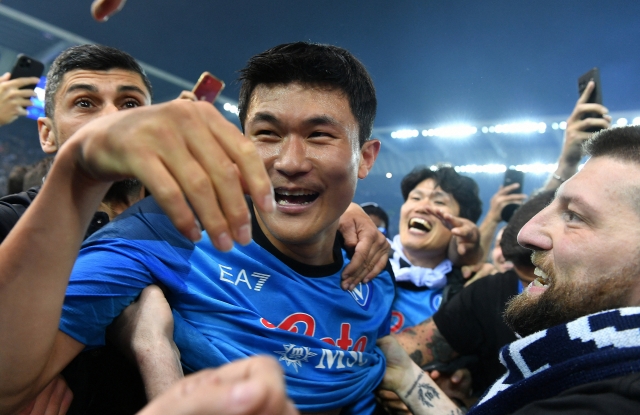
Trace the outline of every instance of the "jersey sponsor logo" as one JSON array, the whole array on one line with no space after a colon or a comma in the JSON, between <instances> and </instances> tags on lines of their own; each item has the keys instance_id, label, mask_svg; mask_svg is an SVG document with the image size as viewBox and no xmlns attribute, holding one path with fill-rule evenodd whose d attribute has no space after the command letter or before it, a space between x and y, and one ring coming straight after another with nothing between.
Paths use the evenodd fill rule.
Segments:
<instances>
[{"instance_id":1,"label":"jersey sponsor logo","mask_svg":"<svg viewBox=\"0 0 640 415\"><path fill-rule=\"evenodd\" d=\"M339 347L341 350L323 349L320 361L316 367L332 369L335 365L339 369L351 367L355 364L362 366L367 363L362 354L366 349L368 338L364 335L359 337L355 342L351 335L351 323L340 323L339 338L323 337L320 340L328 344ZM311 315L304 313L293 313L282 320L281 324L275 325L263 318L260 319L261 324L268 329L280 329L309 336L315 336L316 323L315 320ZM284 352L275 352L282 356L279 360L286 360L288 366L294 363L289 363L289 360L295 360L294 357L303 356L312 357L302 351L289 350L286 344ZM299 366L301 366L301 362L307 360L300 360Z\"/></svg>"},{"instance_id":2,"label":"jersey sponsor logo","mask_svg":"<svg viewBox=\"0 0 640 415\"><path fill-rule=\"evenodd\" d=\"M273 329L277 328L295 333L300 333L309 336L314 336L316 324L314 319L311 315L304 313L293 313L285 318L281 323L276 326L265 319L261 317L260 321L266 328ZM300 330L304 327L304 331Z\"/></svg>"},{"instance_id":3,"label":"jersey sponsor logo","mask_svg":"<svg viewBox=\"0 0 640 415\"><path fill-rule=\"evenodd\" d=\"M220 280L238 286L239 284L244 285L250 290L259 292L270 277L271 275L257 272L249 274L254 279L249 281L247 270L242 269L236 274L234 274L232 267L219 264L220 272ZM250 284L253 281L255 285Z\"/></svg>"},{"instance_id":4,"label":"jersey sponsor logo","mask_svg":"<svg viewBox=\"0 0 640 415\"><path fill-rule=\"evenodd\" d=\"M397 332L404 326L405 318L403 314L399 311L396 310L392 311L391 320L391 327L390 329L392 333L396 333Z\"/></svg>"},{"instance_id":5,"label":"jersey sponsor logo","mask_svg":"<svg viewBox=\"0 0 640 415\"><path fill-rule=\"evenodd\" d=\"M370 282L365 284L359 283L354 289L349 291L349 292L358 305L359 305L366 310L368 310L373 295L373 284Z\"/></svg>"},{"instance_id":6,"label":"jersey sponsor logo","mask_svg":"<svg viewBox=\"0 0 640 415\"><path fill-rule=\"evenodd\" d=\"M292 365L296 372L298 371L298 367L302 367L302 362L308 362L308 359L318 354L310 351L310 347L298 346L294 344L283 344L284 351L275 351L276 354L280 355L279 361L285 361L288 367Z\"/></svg>"},{"instance_id":7,"label":"jersey sponsor logo","mask_svg":"<svg viewBox=\"0 0 640 415\"><path fill-rule=\"evenodd\" d=\"M335 364L335 369L341 369L353 367L354 365L363 366L369 362L365 357L363 353L358 351L354 351L332 350L323 348L319 363L314 367L320 369L333 369Z\"/></svg>"}]
</instances>

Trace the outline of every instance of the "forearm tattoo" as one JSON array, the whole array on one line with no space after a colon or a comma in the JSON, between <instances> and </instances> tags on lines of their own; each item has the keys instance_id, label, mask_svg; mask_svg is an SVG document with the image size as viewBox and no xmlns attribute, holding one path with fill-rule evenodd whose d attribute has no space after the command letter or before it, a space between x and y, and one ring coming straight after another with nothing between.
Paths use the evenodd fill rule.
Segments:
<instances>
[{"instance_id":1,"label":"forearm tattoo","mask_svg":"<svg viewBox=\"0 0 640 415\"><path fill-rule=\"evenodd\" d=\"M439 399L440 395L436 389L430 385L426 383L421 381L425 373L420 373L420 374L407 393L406 392L405 398L409 398L410 395L415 391L416 391L419 400L423 406L434 407L432 401L435 399Z\"/></svg>"},{"instance_id":2,"label":"forearm tattoo","mask_svg":"<svg viewBox=\"0 0 640 415\"><path fill-rule=\"evenodd\" d=\"M431 341L427 343L427 347L431 350L433 357L434 361L448 362L452 360L455 356L455 352L444 337L437 328L434 329Z\"/></svg>"}]
</instances>

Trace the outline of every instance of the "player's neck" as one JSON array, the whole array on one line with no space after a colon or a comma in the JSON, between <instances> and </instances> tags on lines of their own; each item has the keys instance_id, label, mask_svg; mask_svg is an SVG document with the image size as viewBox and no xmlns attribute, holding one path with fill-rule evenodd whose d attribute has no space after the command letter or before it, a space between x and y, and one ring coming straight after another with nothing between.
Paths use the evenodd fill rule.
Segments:
<instances>
[{"instance_id":1,"label":"player's neck","mask_svg":"<svg viewBox=\"0 0 640 415\"><path fill-rule=\"evenodd\" d=\"M281 240L271 233L267 227L261 219L259 215L256 215L257 222L265 236L276 249L286 256L298 262L312 266L328 265L335 262L333 251L338 226L337 222L317 235L315 235L307 240L303 241L298 240L294 241Z\"/></svg>"},{"instance_id":2,"label":"player's neck","mask_svg":"<svg viewBox=\"0 0 640 415\"><path fill-rule=\"evenodd\" d=\"M408 249L405 247L403 247L404 255L410 260L411 265L420 267L434 269L443 261L447 258L446 252L434 252L433 250L417 249L419 250Z\"/></svg>"}]
</instances>

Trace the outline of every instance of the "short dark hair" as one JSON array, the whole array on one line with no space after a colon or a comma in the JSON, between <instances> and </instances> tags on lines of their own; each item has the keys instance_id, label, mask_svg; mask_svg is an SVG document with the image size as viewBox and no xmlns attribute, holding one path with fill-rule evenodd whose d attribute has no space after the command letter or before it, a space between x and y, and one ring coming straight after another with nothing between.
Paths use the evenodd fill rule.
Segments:
<instances>
[{"instance_id":1,"label":"short dark hair","mask_svg":"<svg viewBox=\"0 0 640 415\"><path fill-rule=\"evenodd\" d=\"M401 189L404 200L406 201L410 192L419 184L425 180L429 179L433 179L440 188L453 196L460 208L460 217L468 219L475 223L479 218L482 213L482 202L479 196L479 189L475 180L457 173L453 167L439 167L433 170L430 167L420 166L415 168L401 180Z\"/></svg>"},{"instance_id":2,"label":"short dark hair","mask_svg":"<svg viewBox=\"0 0 640 415\"><path fill-rule=\"evenodd\" d=\"M628 126L622 127L609 128L593 135L583 146L586 154L593 157L608 156L622 160L640 163L640 126Z\"/></svg>"},{"instance_id":3,"label":"short dark hair","mask_svg":"<svg viewBox=\"0 0 640 415\"><path fill-rule=\"evenodd\" d=\"M381 219L380 220L384 222L387 231L389 227L389 219L387 214L377 203L371 202L367 202L360 205L366 214L370 215L374 215Z\"/></svg>"},{"instance_id":4,"label":"short dark hair","mask_svg":"<svg viewBox=\"0 0 640 415\"><path fill-rule=\"evenodd\" d=\"M517 239L518 234L524 225L553 201L555 194L555 190L547 190L539 193L518 208L514 213L504 229L500 243L503 256L507 261L511 261L514 265L524 267L533 267L531 260L532 251L519 245Z\"/></svg>"},{"instance_id":5,"label":"short dark hair","mask_svg":"<svg viewBox=\"0 0 640 415\"><path fill-rule=\"evenodd\" d=\"M585 142L583 147L586 154L592 157L598 157L607 156L625 162L640 164L640 126L627 126L623 127L616 127L603 130ZM637 181L630 179L628 184L630 189L626 192L627 198L635 210L638 215L640 215L640 186L637 185Z\"/></svg>"},{"instance_id":6,"label":"short dark hair","mask_svg":"<svg viewBox=\"0 0 640 415\"><path fill-rule=\"evenodd\" d=\"M47 74L47 81L45 91L45 116L52 117L54 110L54 102L55 96L65 74L74 70L99 70L104 71L112 69L123 69L139 74L151 98L152 96L152 88L151 83L141 66L138 63L131 55L112 47L102 45L88 44L73 46L63 51L53 62Z\"/></svg>"},{"instance_id":7,"label":"short dark hair","mask_svg":"<svg viewBox=\"0 0 640 415\"><path fill-rule=\"evenodd\" d=\"M239 99L239 118L243 129L252 93L259 84L285 85L296 82L303 84L323 86L339 89L347 96L351 110L359 126L359 142L361 146L370 138L376 113L377 103L373 82L363 64L345 49L336 46L303 42L296 42L277 46L250 58L244 69L240 70L239 81L242 82Z\"/></svg>"},{"instance_id":8,"label":"short dark hair","mask_svg":"<svg viewBox=\"0 0 640 415\"><path fill-rule=\"evenodd\" d=\"M109 189L103 199L103 202L110 203L120 203L130 205L132 200L136 200L143 186L141 182L137 179L125 179L121 181L114 182Z\"/></svg>"}]
</instances>

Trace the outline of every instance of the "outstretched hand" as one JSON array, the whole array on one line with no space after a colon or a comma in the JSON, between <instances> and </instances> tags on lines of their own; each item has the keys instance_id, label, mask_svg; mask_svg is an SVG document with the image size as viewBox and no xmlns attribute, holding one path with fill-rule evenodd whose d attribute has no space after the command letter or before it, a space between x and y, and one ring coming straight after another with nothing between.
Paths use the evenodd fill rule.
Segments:
<instances>
[{"instance_id":1,"label":"outstretched hand","mask_svg":"<svg viewBox=\"0 0 640 415\"><path fill-rule=\"evenodd\" d=\"M280 366L273 358L258 356L232 362L217 369L207 369L186 377L156 399L152 401L137 414L144 415L249 415L255 414L272 415L294 415L299 414L292 402L287 398L282 370Z\"/></svg>"},{"instance_id":2,"label":"outstretched hand","mask_svg":"<svg viewBox=\"0 0 640 415\"><path fill-rule=\"evenodd\" d=\"M123 111L95 119L83 127L66 143L61 152L71 152L80 173L97 182L114 181L132 177L138 178L151 193L179 231L194 242L202 237L199 223L208 232L215 247L225 252L233 248L233 241L247 245L251 240L251 219L243 193L248 191L257 207L271 213L275 208L273 189L262 160L253 143L208 102L193 102L186 100L174 100L167 103Z\"/></svg>"},{"instance_id":3,"label":"outstretched hand","mask_svg":"<svg viewBox=\"0 0 640 415\"><path fill-rule=\"evenodd\" d=\"M353 255L350 262L343 271L342 276L343 280L341 285L344 290L353 290L360 282L367 283L385 269L387 263L390 246L386 238L377 228L370 218L359 205L352 202L340 219L340 226L339 230L344 239L346 248L352 250Z\"/></svg>"}]
</instances>

